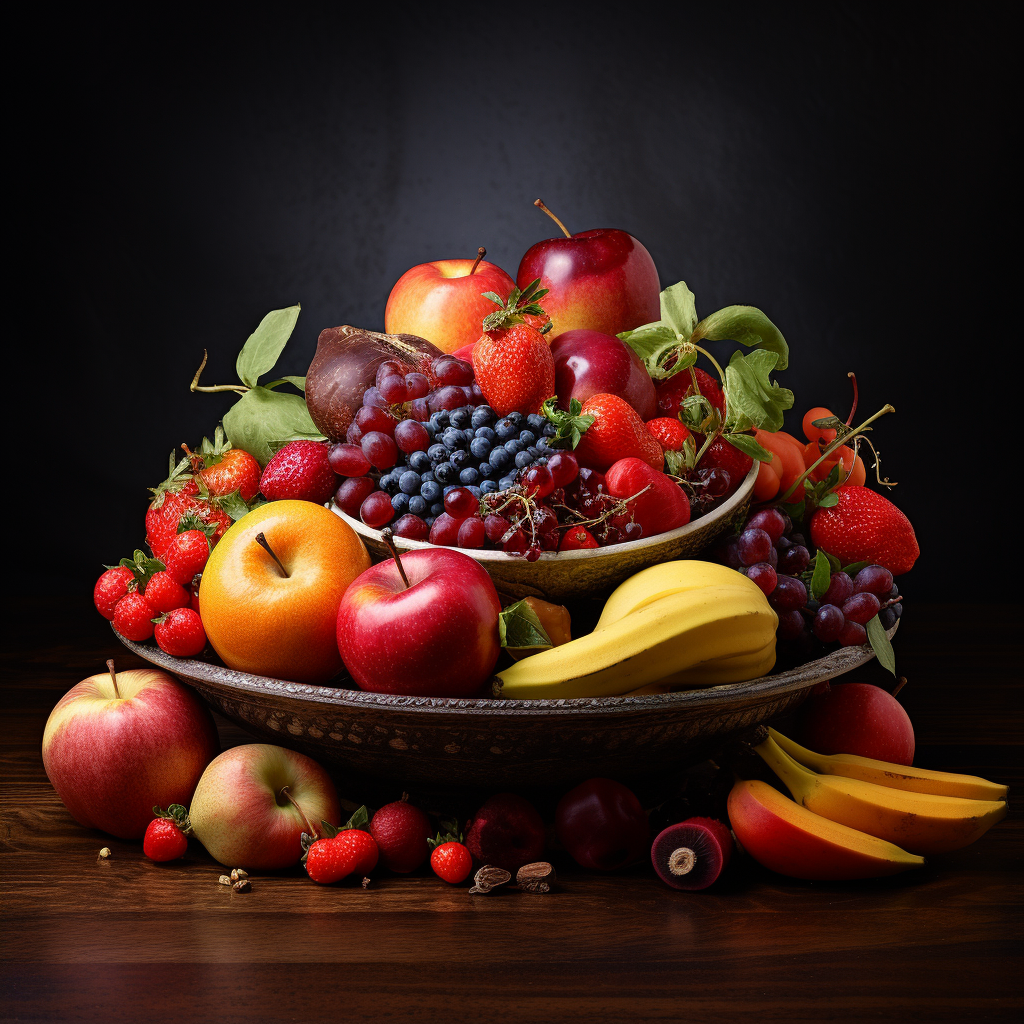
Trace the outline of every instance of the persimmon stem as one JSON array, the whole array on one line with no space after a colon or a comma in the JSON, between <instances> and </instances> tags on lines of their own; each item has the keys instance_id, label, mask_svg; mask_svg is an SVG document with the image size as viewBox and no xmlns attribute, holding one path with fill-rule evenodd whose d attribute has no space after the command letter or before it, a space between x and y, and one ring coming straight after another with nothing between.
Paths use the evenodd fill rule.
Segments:
<instances>
[{"instance_id":1,"label":"persimmon stem","mask_svg":"<svg viewBox=\"0 0 1024 1024\"><path fill-rule=\"evenodd\" d=\"M115 698L120 699L120 695L117 683L116 676L115 667L113 659L107 659L106 665L111 678L115 694Z\"/></svg>"},{"instance_id":2,"label":"persimmon stem","mask_svg":"<svg viewBox=\"0 0 1024 1024\"><path fill-rule=\"evenodd\" d=\"M289 788L286 786L282 788L281 792L296 809L306 823L309 833L314 840L320 838L318 831L313 825L301 807L291 794Z\"/></svg>"},{"instance_id":3,"label":"persimmon stem","mask_svg":"<svg viewBox=\"0 0 1024 1024\"><path fill-rule=\"evenodd\" d=\"M571 234L560 219L549 209L541 199L536 199L534 204L549 216L558 226L567 238L572 238Z\"/></svg>"},{"instance_id":4,"label":"persimmon stem","mask_svg":"<svg viewBox=\"0 0 1024 1024\"><path fill-rule=\"evenodd\" d=\"M476 271L480 262L482 261L486 254L486 249L482 246L478 248L478 254L468 276L472 276Z\"/></svg>"},{"instance_id":5,"label":"persimmon stem","mask_svg":"<svg viewBox=\"0 0 1024 1024\"><path fill-rule=\"evenodd\" d=\"M228 391L233 391L243 395L249 391L249 388L243 385L227 385L205 386L199 385L200 376L207 363L208 358L208 354L205 348L202 361L191 383L190 388L191 392L204 392L208 393Z\"/></svg>"},{"instance_id":6,"label":"persimmon stem","mask_svg":"<svg viewBox=\"0 0 1024 1024\"><path fill-rule=\"evenodd\" d=\"M409 589L411 585L403 566L400 556L394 541L394 537L393 533L389 527L385 527L381 534L382 538L397 566L406 589Z\"/></svg>"},{"instance_id":7,"label":"persimmon stem","mask_svg":"<svg viewBox=\"0 0 1024 1024\"><path fill-rule=\"evenodd\" d=\"M285 578L289 578L289 574L278 557L270 546L263 532L261 532L253 539L269 554L280 569Z\"/></svg>"}]
</instances>

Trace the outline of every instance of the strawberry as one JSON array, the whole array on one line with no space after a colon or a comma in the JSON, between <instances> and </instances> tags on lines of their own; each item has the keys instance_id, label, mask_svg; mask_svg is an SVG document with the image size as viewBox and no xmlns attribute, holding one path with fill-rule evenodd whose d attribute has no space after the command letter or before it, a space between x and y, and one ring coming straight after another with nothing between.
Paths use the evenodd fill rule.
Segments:
<instances>
[{"instance_id":1,"label":"strawberry","mask_svg":"<svg viewBox=\"0 0 1024 1024\"><path fill-rule=\"evenodd\" d=\"M182 586L192 583L196 575L202 573L210 553L210 542L207 536L202 530L190 529L177 534L170 542L164 552L163 559L168 575Z\"/></svg>"},{"instance_id":2,"label":"strawberry","mask_svg":"<svg viewBox=\"0 0 1024 1024\"><path fill-rule=\"evenodd\" d=\"M472 869L472 857L468 849L460 842L451 841L437 846L433 851L430 858L431 867L441 879L451 884L458 884L464 881L469 875Z\"/></svg>"},{"instance_id":3,"label":"strawberry","mask_svg":"<svg viewBox=\"0 0 1024 1024\"><path fill-rule=\"evenodd\" d=\"M140 642L148 639L153 635L154 627L152 620L156 613L143 596L136 591L129 591L118 603L114 611L113 624L118 633L130 640Z\"/></svg>"},{"instance_id":4,"label":"strawberry","mask_svg":"<svg viewBox=\"0 0 1024 1024\"><path fill-rule=\"evenodd\" d=\"M328 459L329 445L325 442L306 440L294 440L283 446L272 458L264 470L260 482L260 491L271 501L284 499L303 500L323 504L329 501L337 485L337 479Z\"/></svg>"},{"instance_id":5,"label":"strawberry","mask_svg":"<svg viewBox=\"0 0 1024 1024\"><path fill-rule=\"evenodd\" d=\"M187 487L179 491L158 496L151 505L146 514L147 543L157 558L162 558L174 537L179 533L191 529L201 529L210 539L214 545L232 524L232 518L213 502L193 493Z\"/></svg>"},{"instance_id":6,"label":"strawberry","mask_svg":"<svg viewBox=\"0 0 1024 1024\"><path fill-rule=\"evenodd\" d=\"M704 469L719 468L727 471L733 483L737 483L743 480L753 464L753 458L719 436L708 447L700 459L699 468Z\"/></svg>"},{"instance_id":7,"label":"strawberry","mask_svg":"<svg viewBox=\"0 0 1024 1024\"><path fill-rule=\"evenodd\" d=\"M191 826L185 806L172 803L166 812L157 807L152 809L156 817L148 824L143 841L143 851L146 857L157 862L169 861L183 856L187 849L188 843L187 835L191 833Z\"/></svg>"},{"instance_id":8,"label":"strawberry","mask_svg":"<svg viewBox=\"0 0 1024 1024\"><path fill-rule=\"evenodd\" d=\"M499 308L483 320L484 333L473 349L472 358L476 379L490 405L501 417L516 410L524 415L538 412L544 400L554 395L555 375L554 360L548 343L541 332L546 314L537 302L548 290L538 288L539 278L521 292L516 287L505 301L493 292L485 293Z\"/></svg>"},{"instance_id":9,"label":"strawberry","mask_svg":"<svg viewBox=\"0 0 1024 1024\"><path fill-rule=\"evenodd\" d=\"M356 829L347 829L332 837L319 838L309 846L306 861L306 867L309 877L319 884L330 884L341 880L354 872L364 876L377 865L379 853L376 843L369 833Z\"/></svg>"},{"instance_id":10,"label":"strawberry","mask_svg":"<svg viewBox=\"0 0 1024 1024\"><path fill-rule=\"evenodd\" d=\"M154 631L156 642L164 652L176 657L191 657L200 653L206 645L207 639L199 613L190 607L179 606L171 610L157 620Z\"/></svg>"},{"instance_id":11,"label":"strawberry","mask_svg":"<svg viewBox=\"0 0 1024 1024\"><path fill-rule=\"evenodd\" d=\"M669 416L649 420L646 424L647 429L663 449L671 451L681 451L686 440L691 434L688 428L677 418Z\"/></svg>"},{"instance_id":12,"label":"strawberry","mask_svg":"<svg viewBox=\"0 0 1024 1024\"><path fill-rule=\"evenodd\" d=\"M165 613L177 608L182 608L189 604L190 598L183 586L179 583L166 571L157 571L145 586L144 595L146 600L157 613Z\"/></svg>"},{"instance_id":13,"label":"strawberry","mask_svg":"<svg viewBox=\"0 0 1024 1024\"><path fill-rule=\"evenodd\" d=\"M572 400L568 412L555 409L553 401L545 403L542 411L558 427L555 440L568 438L576 449L576 456L580 464L603 470L622 459L636 457L659 471L664 467L663 450L634 409L623 398L608 394L592 395L581 407L577 400Z\"/></svg>"},{"instance_id":14,"label":"strawberry","mask_svg":"<svg viewBox=\"0 0 1024 1024\"><path fill-rule=\"evenodd\" d=\"M129 587L135 580L135 576L130 568L119 565L108 569L100 576L95 585L93 594L95 607L100 614L108 620L113 620L117 603L128 593Z\"/></svg>"},{"instance_id":15,"label":"strawberry","mask_svg":"<svg viewBox=\"0 0 1024 1024\"><path fill-rule=\"evenodd\" d=\"M690 504L684 492L673 480L640 459L631 457L617 461L608 471L605 478L608 491L613 497L621 499L634 498L626 503L627 515L642 527L642 537L650 537L686 525L690 520Z\"/></svg>"},{"instance_id":16,"label":"strawberry","mask_svg":"<svg viewBox=\"0 0 1024 1024\"><path fill-rule=\"evenodd\" d=\"M839 502L831 507L820 507L814 512L810 522L811 538L815 546L838 558L843 564L864 561L883 566L895 575L903 574L911 569L921 551L912 526L904 514L884 496L863 486L849 485L840 487L834 492Z\"/></svg>"},{"instance_id":17,"label":"strawberry","mask_svg":"<svg viewBox=\"0 0 1024 1024\"><path fill-rule=\"evenodd\" d=\"M598 548L599 544L590 531L582 526L570 526L563 537L559 545L559 550L563 551Z\"/></svg>"},{"instance_id":18,"label":"strawberry","mask_svg":"<svg viewBox=\"0 0 1024 1024\"><path fill-rule=\"evenodd\" d=\"M243 502L249 502L259 490L261 471L258 461L249 453L241 449L232 448L226 438L222 426L217 426L213 443L204 437L199 451L194 453L182 445L191 462L191 468L211 496L226 496L238 490Z\"/></svg>"},{"instance_id":19,"label":"strawberry","mask_svg":"<svg viewBox=\"0 0 1024 1024\"><path fill-rule=\"evenodd\" d=\"M658 409L663 416L674 417L678 415L683 399L689 394L696 394L690 367L657 384L656 390ZM718 411L721 416L725 417L725 400L719 381L700 368L692 367L692 372L696 376L700 394L705 396Z\"/></svg>"}]
</instances>

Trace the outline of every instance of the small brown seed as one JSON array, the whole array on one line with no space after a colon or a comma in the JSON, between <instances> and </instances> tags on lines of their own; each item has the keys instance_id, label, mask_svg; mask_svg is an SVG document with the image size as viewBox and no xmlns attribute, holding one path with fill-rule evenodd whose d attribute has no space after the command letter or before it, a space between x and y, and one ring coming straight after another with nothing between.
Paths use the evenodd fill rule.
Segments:
<instances>
[{"instance_id":1,"label":"small brown seed","mask_svg":"<svg viewBox=\"0 0 1024 1024\"><path fill-rule=\"evenodd\" d=\"M236 880L247 879L249 876L248 872L241 868L239 868L234 870L233 874L237 876Z\"/></svg>"},{"instance_id":2,"label":"small brown seed","mask_svg":"<svg viewBox=\"0 0 1024 1024\"><path fill-rule=\"evenodd\" d=\"M251 891L252 887L248 879L242 879L235 882L232 887L235 892L242 893L247 893Z\"/></svg>"},{"instance_id":3,"label":"small brown seed","mask_svg":"<svg viewBox=\"0 0 1024 1024\"><path fill-rule=\"evenodd\" d=\"M556 873L554 867L549 862L533 862L522 866L518 871L516 879L518 887L524 892L537 893L549 893L556 879Z\"/></svg>"},{"instance_id":4,"label":"small brown seed","mask_svg":"<svg viewBox=\"0 0 1024 1024\"><path fill-rule=\"evenodd\" d=\"M478 870L474 876L474 885L468 892L485 894L508 883L511 879L511 873L504 869L490 865L485 865Z\"/></svg>"},{"instance_id":5,"label":"small brown seed","mask_svg":"<svg viewBox=\"0 0 1024 1024\"><path fill-rule=\"evenodd\" d=\"M232 879L227 875L223 874L219 876L219 884L224 885L232 885Z\"/></svg>"},{"instance_id":6,"label":"small brown seed","mask_svg":"<svg viewBox=\"0 0 1024 1024\"><path fill-rule=\"evenodd\" d=\"M99 852L99 858L104 859L108 859L111 855L111 850L107 847L103 847Z\"/></svg>"},{"instance_id":7,"label":"small brown seed","mask_svg":"<svg viewBox=\"0 0 1024 1024\"><path fill-rule=\"evenodd\" d=\"M361 882L362 888L367 889L371 885L372 879L369 877L364 877Z\"/></svg>"}]
</instances>

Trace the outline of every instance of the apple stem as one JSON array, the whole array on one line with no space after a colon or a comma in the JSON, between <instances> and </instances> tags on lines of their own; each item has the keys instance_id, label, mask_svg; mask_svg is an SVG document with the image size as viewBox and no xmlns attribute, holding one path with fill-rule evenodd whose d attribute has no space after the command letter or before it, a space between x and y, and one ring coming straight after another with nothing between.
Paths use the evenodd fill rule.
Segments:
<instances>
[{"instance_id":1,"label":"apple stem","mask_svg":"<svg viewBox=\"0 0 1024 1024\"><path fill-rule=\"evenodd\" d=\"M536 199L534 204L554 220L567 238L572 238L571 234L567 229L564 224L545 204L541 199Z\"/></svg>"},{"instance_id":2,"label":"apple stem","mask_svg":"<svg viewBox=\"0 0 1024 1024\"><path fill-rule=\"evenodd\" d=\"M312 836L314 840L320 838L319 833L313 825L301 807L291 794L289 788L286 786L282 788L281 792L298 811L306 824L310 835Z\"/></svg>"},{"instance_id":3,"label":"apple stem","mask_svg":"<svg viewBox=\"0 0 1024 1024\"><path fill-rule=\"evenodd\" d=\"M478 255L469 273L469 277L473 275L477 269L480 262L482 261L486 254L486 249L482 246L478 248Z\"/></svg>"},{"instance_id":4,"label":"apple stem","mask_svg":"<svg viewBox=\"0 0 1024 1024\"><path fill-rule=\"evenodd\" d=\"M265 537L264 533L261 532L255 536L255 541L268 552L280 569L285 578L289 578L289 574L278 557L273 551Z\"/></svg>"},{"instance_id":5,"label":"apple stem","mask_svg":"<svg viewBox=\"0 0 1024 1024\"><path fill-rule=\"evenodd\" d=\"M891 693L891 696L896 697L897 694L904 688L907 683L907 679L905 676L901 676L898 683Z\"/></svg>"},{"instance_id":6,"label":"apple stem","mask_svg":"<svg viewBox=\"0 0 1024 1024\"><path fill-rule=\"evenodd\" d=\"M406 589L409 589L411 585L402 563L400 556L394 541L394 535L390 528L386 527L381 532L381 536L397 566Z\"/></svg>"},{"instance_id":7,"label":"apple stem","mask_svg":"<svg viewBox=\"0 0 1024 1024\"><path fill-rule=\"evenodd\" d=\"M687 847L682 847L673 851L668 859L668 867L671 873L676 876L682 876L687 874L692 870L696 863L697 858L695 852L691 849Z\"/></svg>"},{"instance_id":8,"label":"apple stem","mask_svg":"<svg viewBox=\"0 0 1024 1024\"><path fill-rule=\"evenodd\" d=\"M115 693L115 698L120 699L120 693L117 684L115 668L113 659L107 659L106 664L111 678Z\"/></svg>"}]
</instances>

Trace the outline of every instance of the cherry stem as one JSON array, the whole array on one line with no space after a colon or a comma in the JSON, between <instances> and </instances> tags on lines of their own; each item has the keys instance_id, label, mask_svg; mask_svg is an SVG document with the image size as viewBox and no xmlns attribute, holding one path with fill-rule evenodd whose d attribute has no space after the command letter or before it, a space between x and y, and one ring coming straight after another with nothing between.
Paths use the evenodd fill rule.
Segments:
<instances>
[{"instance_id":1,"label":"cherry stem","mask_svg":"<svg viewBox=\"0 0 1024 1024\"><path fill-rule=\"evenodd\" d=\"M682 876L687 874L692 870L696 863L697 858L695 852L686 846L675 850L671 853L668 859L668 867L671 873L676 876Z\"/></svg>"},{"instance_id":2,"label":"cherry stem","mask_svg":"<svg viewBox=\"0 0 1024 1024\"><path fill-rule=\"evenodd\" d=\"M320 838L319 834L301 807L291 794L289 788L286 786L280 791L297 810L305 822L310 834L314 840Z\"/></svg>"},{"instance_id":3,"label":"cherry stem","mask_svg":"<svg viewBox=\"0 0 1024 1024\"><path fill-rule=\"evenodd\" d=\"M199 386L199 380L202 372L206 365L208 357L207 349L204 349L204 355L201 363L191 383L190 388L191 392L211 392L234 391L243 395L248 392L249 388L243 385L231 385Z\"/></svg>"},{"instance_id":4,"label":"cherry stem","mask_svg":"<svg viewBox=\"0 0 1024 1024\"><path fill-rule=\"evenodd\" d=\"M802 482L806 478L820 465L829 454L841 447L864 430L873 422L885 414L896 412L892 404L886 404L883 408L846 434L835 438L822 453L818 459L799 476L793 482L779 500L784 503Z\"/></svg>"},{"instance_id":5,"label":"cherry stem","mask_svg":"<svg viewBox=\"0 0 1024 1024\"><path fill-rule=\"evenodd\" d=\"M891 693L891 696L895 697L907 684L907 679L905 676L901 676L898 683Z\"/></svg>"},{"instance_id":6,"label":"cherry stem","mask_svg":"<svg viewBox=\"0 0 1024 1024\"><path fill-rule=\"evenodd\" d=\"M280 569L284 578L290 578L289 574L278 557L270 546L263 532L261 532L253 539L269 554Z\"/></svg>"},{"instance_id":7,"label":"cherry stem","mask_svg":"<svg viewBox=\"0 0 1024 1024\"><path fill-rule=\"evenodd\" d=\"M477 269L480 262L482 261L486 254L486 249L482 246L478 248L478 255L469 273L469 277L473 275Z\"/></svg>"},{"instance_id":8,"label":"cherry stem","mask_svg":"<svg viewBox=\"0 0 1024 1024\"><path fill-rule=\"evenodd\" d=\"M847 376L852 380L853 394L853 399L851 409L846 424L849 428L851 424L857 408L859 396L859 391L856 376L854 372L850 371Z\"/></svg>"},{"instance_id":9,"label":"cherry stem","mask_svg":"<svg viewBox=\"0 0 1024 1024\"><path fill-rule=\"evenodd\" d=\"M402 563L399 553L394 541L394 536L392 531L389 527L385 527L381 532L381 537L388 549L397 566L406 589L409 589L411 585Z\"/></svg>"},{"instance_id":10,"label":"cherry stem","mask_svg":"<svg viewBox=\"0 0 1024 1024\"><path fill-rule=\"evenodd\" d=\"M558 226L567 238L571 238L572 236L563 223L545 204L541 199L536 199L534 204L549 216Z\"/></svg>"},{"instance_id":11,"label":"cherry stem","mask_svg":"<svg viewBox=\"0 0 1024 1024\"><path fill-rule=\"evenodd\" d=\"M120 695L117 683L116 676L115 667L113 659L107 659L106 665L111 678L115 693L115 698L120 699Z\"/></svg>"}]
</instances>

